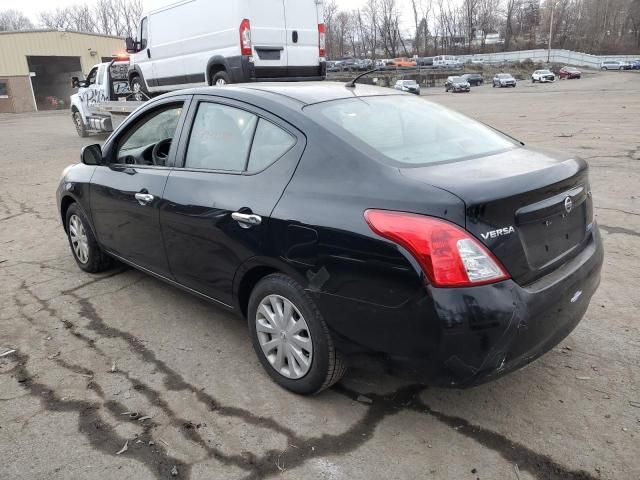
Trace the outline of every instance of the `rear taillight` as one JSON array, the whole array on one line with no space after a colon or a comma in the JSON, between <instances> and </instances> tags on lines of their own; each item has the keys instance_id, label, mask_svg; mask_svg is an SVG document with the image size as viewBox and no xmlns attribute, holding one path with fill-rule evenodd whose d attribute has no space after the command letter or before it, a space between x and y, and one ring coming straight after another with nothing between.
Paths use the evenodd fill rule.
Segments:
<instances>
[{"instance_id":1,"label":"rear taillight","mask_svg":"<svg viewBox=\"0 0 640 480\"><path fill-rule=\"evenodd\" d=\"M251 36L250 21L247 19L243 19L240 25L240 30L239 28L240 35L240 39L241 55L252 55L252 45Z\"/></svg>"},{"instance_id":2,"label":"rear taillight","mask_svg":"<svg viewBox=\"0 0 640 480\"><path fill-rule=\"evenodd\" d=\"M415 214L381 210L366 210L365 215L366 222L375 233L405 248L417 261L431 284L437 287L463 287L497 282L510 278L505 270L489 251L465 230L453 224L436 218Z\"/></svg>"},{"instance_id":3,"label":"rear taillight","mask_svg":"<svg viewBox=\"0 0 640 480\"><path fill-rule=\"evenodd\" d=\"M318 23L318 34L319 56L321 57L325 57L326 55L326 38L325 25L324 23L320 23L319 25Z\"/></svg>"}]
</instances>

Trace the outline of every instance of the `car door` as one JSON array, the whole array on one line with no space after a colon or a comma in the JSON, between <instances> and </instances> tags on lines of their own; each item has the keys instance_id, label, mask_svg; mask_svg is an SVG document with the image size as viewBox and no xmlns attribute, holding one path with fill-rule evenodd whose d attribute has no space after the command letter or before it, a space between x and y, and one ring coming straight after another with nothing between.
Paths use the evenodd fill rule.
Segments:
<instances>
[{"instance_id":1,"label":"car door","mask_svg":"<svg viewBox=\"0 0 640 480\"><path fill-rule=\"evenodd\" d=\"M170 173L164 193L165 205L161 212L160 217L170 269L178 282L226 305L233 305L232 288L234 275L242 263L269 250L268 232L270 215L292 176L305 146L304 136L289 124L257 108L224 98L206 96L194 100L187 118L178 153L178 166Z\"/></svg>"},{"instance_id":2,"label":"car door","mask_svg":"<svg viewBox=\"0 0 640 480\"><path fill-rule=\"evenodd\" d=\"M177 145L177 137L186 114L189 96L167 98L138 113L115 133L104 148L105 164L97 168L91 180L90 202L93 222L100 244L111 253L157 274L170 277L159 221L159 212L163 205L162 195L171 168L174 162ZM158 150L154 158L154 147Z\"/></svg>"},{"instance_id":3,"label":"car door","mask_svg":"<svg viewBox=\"0 0 640 480\"><path fill-rule=\"evenodd\" d=\"M94 66L88 75L82 87L78 88L78 94L80 101L84 104L85 110L90 116L96 113L96 106L99 103L109 99L105 98L104 89L102 83L101 75L104 76L105 63L100 65Z\"/></svg>"}]
</instances>

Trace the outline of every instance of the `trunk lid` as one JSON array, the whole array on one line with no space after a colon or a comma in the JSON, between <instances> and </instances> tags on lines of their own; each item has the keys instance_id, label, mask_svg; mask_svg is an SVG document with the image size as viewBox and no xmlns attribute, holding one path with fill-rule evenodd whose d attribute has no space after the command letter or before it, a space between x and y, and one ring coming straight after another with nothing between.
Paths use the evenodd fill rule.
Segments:
<instances>
[{"instance_id":1,"label":"trunk lid","mask_svg":"<svg viewBox=\"0 0 640 480\"><path fill-rule=\"evenodd\" d=\"M527 284L548 273L579 253L590 242L592 225L592 204L586 162L568 157L564 158L522 148L485 157L423 167L402 169L403 174L449 191L462 199L466 207L466 229L491 250L502 263L514 280L520 284Z\"/></svg>"}]
</instances>

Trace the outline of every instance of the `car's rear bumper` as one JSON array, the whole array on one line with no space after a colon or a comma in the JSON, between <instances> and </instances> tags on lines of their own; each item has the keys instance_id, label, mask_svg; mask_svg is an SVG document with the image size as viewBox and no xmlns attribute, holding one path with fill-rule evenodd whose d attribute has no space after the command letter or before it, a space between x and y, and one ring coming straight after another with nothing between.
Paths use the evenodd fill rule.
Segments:
<instances>
[{"instance_id":1,"label":"car's rear bumper","mask_svg":"<svg viewBox=\"0 0 640 480\"><path fill-rule=\"evenodd\" d=\"M582 318L600 281L600 272L603 260L603 248L596 226L586 249L554 272L527 286L521 286L512 280L470 288L427 288L425 293L396 308L389 308L315 294L319 307L336 336L339 347L362 363L374 361L397 375L434 385L463 387L482 383L519 368L534 360L555 346L573 330Z\"/></svg>"}]
</instances>

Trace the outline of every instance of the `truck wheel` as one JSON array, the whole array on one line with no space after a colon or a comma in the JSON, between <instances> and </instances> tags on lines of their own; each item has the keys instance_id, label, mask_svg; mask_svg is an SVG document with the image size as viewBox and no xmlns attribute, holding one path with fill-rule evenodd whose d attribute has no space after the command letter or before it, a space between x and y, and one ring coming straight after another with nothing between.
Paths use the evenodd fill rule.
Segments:
<instances>
[{"instance_id":1,"label":"truck wheel","mask_svg":"<svg viewBox=\"0 0 640 480\"><path fill-rule=\"evenodd\" d=\"M147 90L139 76L136 75L131 78L130 83L130 87L132 94L132 98L136 101L144 101L150 98L149 94Z\"/></svg>"},{"instance_id":2,"label":"truck wheel","mask_svg":"<svg viewBox=\"0 0 640 480\"><path fill-rule=\"evenodd\" d=\"M72 114L72 119L78 135L83 138L87 137L88 135L86 128L81 115L78 110L74 110Z\"/></svg>"},{"instance_id":3,"label":"truck wheel","mask_svg":"<svg viewBox=\"0 0 640 480\"><path fill-rule=\"evenodd\" d=\"M211 81L211 85L214 86L223 86L231 83L230 79L226 71L219 71L212 77Z\"/></svg>"}]
</instances>

